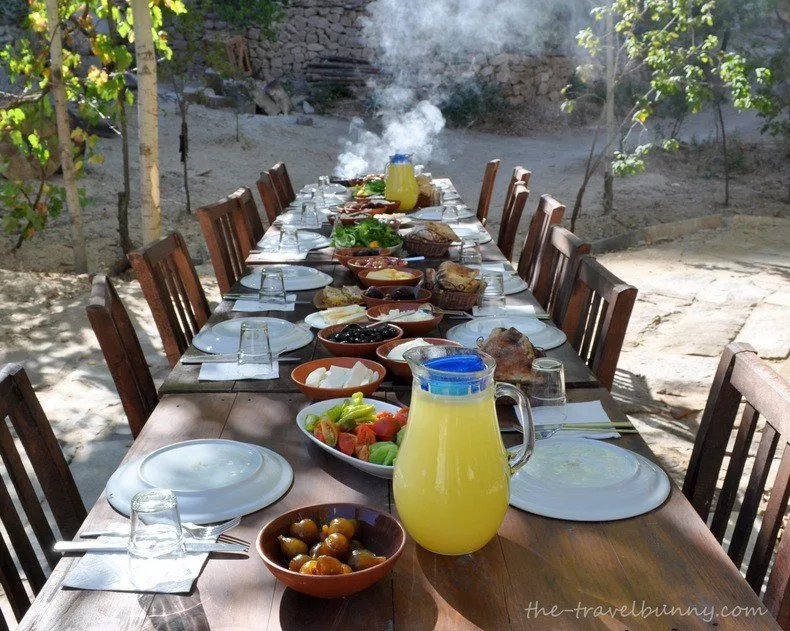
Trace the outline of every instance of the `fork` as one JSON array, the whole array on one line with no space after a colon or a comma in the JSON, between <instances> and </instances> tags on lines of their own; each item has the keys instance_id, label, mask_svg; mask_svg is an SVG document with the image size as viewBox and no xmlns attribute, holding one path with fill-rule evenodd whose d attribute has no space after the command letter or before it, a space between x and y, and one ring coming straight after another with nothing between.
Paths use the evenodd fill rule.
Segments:
<instances>
[{"instance_id":1,"label":"fork","mask_svg":"<svg viewBox=\"0 0 790 631\"><path fill-rule=\"evenodd\" d=\"M215 539L227 531L235 527L240 523L241 517L237 516L227 521L211 526L202 526L187 522L182 524L182 530L192 538L199 539ZM101 536L128 536L130 531L126 530L116 530L88 531L80 534L80 538L93 538Z\"/></svg>"},{"instance_id":2,"label":"fork","mask_svg":"<svg viewBox=\"0 0 790 631\"><path fill-rule=\"evenodd\" d=\"M217 539L217 543L225 543L239 545L245 547L245 551L249 551L250 546L250 542L246 540L224 533L219 535Z\"/></svg>"}]
</instances>

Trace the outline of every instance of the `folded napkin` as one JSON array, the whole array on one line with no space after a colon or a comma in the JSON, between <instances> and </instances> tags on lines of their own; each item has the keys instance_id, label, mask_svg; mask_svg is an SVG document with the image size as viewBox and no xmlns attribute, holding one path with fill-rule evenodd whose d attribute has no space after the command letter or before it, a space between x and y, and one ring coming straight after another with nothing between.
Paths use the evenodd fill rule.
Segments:
<instances>
[{"instance_id":1,"label":"folded napkin","mask_svg":"<svg viewBox=\"0 0 790 631\"><path fill-rule=\"evenodd\" d=\"M475 316L529 316L538 314L537 309L532 305L507 305L503 306L487 306L485 307L473 306L472 313Z\"/></svg>"},{"instance_id":2,"label":"folded napkin","mask_svg":"<svg viewBox=\"0 0 790 631\"><path fill-rule=\"evenodd\" d=\"M255 299L250 299L236 300L231 311L242 312L277 311L295 311L296 294L288 294L286 297L286 303L261 302Z\"/></svg>"},{"instance_id":3,"label":"folded napkin","mask_svg":"<svg viewBox=\"0 0 790 631\"><path fill-rule=\"evenodd\" d=\"M250 253L247 258L246 262L251 263L286 262L304 260L308 257L308 251L303 250L298 253L294 252L280 252L275 250L256 253Z\"/></svg>"},{"instance_id":4,"label":"folded napkin","mask_svg":"<svg viewBox=\"0 0 790 631\"><path fill-rule=\"evenodd\" d=\"M216 363L202 363L198 378L199 381L222 381L245 380L266 380L277 379L279 376L279 363L275 361L271 366L260 364L239 364L230 362L226 363L222 362Z\"/></svg>"},{"instance_id":5,"label":"folded napkin","mask_svg":"<svg viewBox=\"0 0 790 631\"><path fill-rule=\"evenodd\" d=\"M130 592L189 593L208 558L209 553L187 553L179 563L179 578L160 583L156 573L151 571L148 583L141 583L138 576L133 584L131 579L128 554L124 552L86 552L77 564L70 569L62 584L65 587L87 590L97 590ZM115 542L118 537L100 537L98 541ZM187 538L186 541L207 541Z\"/></svg>"},{"instance_id":6,"label":"folded napkin","mask_svg":"<svg viewBox=\"0 0 790 631\"><path fill-rule=\"evenodd\" d=\"M548 406L532 408L533 416L536 426L551 425L566 423L578 424L589 423L607 423L611 420L599 401L592 401L588 402L569 403L562 408ZM552 437L578 437L598 439L619 438L620 434L616 431L606 432L601 431L587 432L580 430L560 430ZM518 406L515 406L516 415L521 418Z\"/></svg>"}]
</instances>

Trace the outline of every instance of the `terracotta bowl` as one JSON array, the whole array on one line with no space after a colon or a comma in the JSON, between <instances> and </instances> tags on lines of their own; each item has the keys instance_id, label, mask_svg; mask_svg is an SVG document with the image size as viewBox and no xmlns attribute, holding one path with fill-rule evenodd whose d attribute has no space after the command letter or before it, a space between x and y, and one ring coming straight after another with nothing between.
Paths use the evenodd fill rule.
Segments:
<instances>
[{"instance_id":1,"label":"terracotta bowl","mask_svg":"<svg viewBox=\"0 0 790 631\"><path fill-rule=\"evenodd\" d=\"M369 275L374 272L379 272L385 270L378 270L366 269L359 272L358 277L361 284L365 287L369 287L374 286L378 287L401 286L415 286L423 279L423 271L414 269L404 268L384 268L387 269L392 269L400 272L407 273L412 277L408 278L403 278L395 280L382 280L369 278Z\"/></svg>"},{"instance_id":2,"label":"terracotta bowl","mask_svg":"<svg viewBox=\"0 0 790 631\"><path fill-rule=\"evenodd\" d=\"M347 266L348 259L354 258L353 254L361 250L370 249L372 248L356 247L352 247L350 248L337 248L334 252L334 256L342 265ZM373 248L379 250L379 255L384 256L390 256L396 248Z\"/></svg>"},{"instance_id":3,"label":"terracotta bowl","mask_svg":"<svg viewBox=\"0 0 790 631\"><path fill-rule=\"evenodd\" d=\"M349 357L336 357L315 360L301 364L291 372L291 377L301 391L311 400L318 401L335 398L349 397L356 392L361 392L366 396L372 395L378 388L386 375L386 368L373 360ZM340 366L346 368L352 368L357 362L361 362L369 369L377 373L377 378L370 384L346 388L320 388L306 385L305 381L308 375L314 370L322 367L328 369L332 366Z\"/></svg>"},{"instance_id":4,"label":"terracotta bowl","mask_svg":"<svg viewBox=\"0 0 790 631\"><path fill-rule=\"evenodd\" d=\"M394 339L398 339L403 337L403 329L395 325L390 324L397 332L396 336L382 342L358 343L353 343L335 342L328 339L329 336L348 325L346 324L335 324L318 331L318 338L326 349L332 354L338 357L367 358L374 358L376 348L382 344Z\"/></svg>"},{"instance_id":5,"label":"terracotta bowl","mask_svg":"<svg viewBox=\"0 0 790 631\"><path fill-rule=\"evenodd\" d=\"M385 297L383 298L375 298L367 296L363 294L363 301L368 308L383 304L387 304L392 303L396 304L409 303L426 303L430 301L433 292L421 287L414 287L399 285L398 286L384 287L379 288ZM392 293L399 289L404 289L412 293L414 297L408 300L393 300L391 297Z\"/></svg>"},{"instance_id":6,"label":"terracotta bowl","mask_svg":"<svg viewBox=\"0 0 790 631\"><path fill-rule=\"evenodd\" d=\"M420 337L426 335L437 327L443 318L443 314L440 313L429 319L418 321L393 321L392 323L403 329L405 337ZM372 320L376 320L384 318L390 310L395 309L412 312L418 310L422 303L412 302L400 302L396 303L387 303L369 308L366 312L367 317Z\"/></svg>"},{"instance_id":7,"label":"terracotta bowl","mask_svg":"<svg viewBox=\"0 0 790 631\"><path fill-rule=\"evenodd\" d=\"M268 570L278 579L293 590L319 598L342 598L367 589L389 573L405 547L406 535L404 528L397 520L387 513L365 506L347 503L343 504L322 504L300 508L284 513L267 524L259 533L256 543L257 550ZM360 542L377 555L388 557L386 561L374 567L348 574L329 576L318 576L301 574L286 568L277 537L288 534L290 524L305 518L313 519L319 526L327 523L337 517L352 518L359 521L361 527Z\"/></svg>"},{"instance_id":8,"label":"terracotta bowl","mask_svg":"<svg viewBox=\"0 0 790 631\"><path fill-rule=\"evenodd\" d=\"M394 360L387 357L389 353L392 349L400 344L413 340L415 338L404 338L388 341L381 345L376 350L376 355L378 360L387 367L391 374L399 378L408 380L412 378L412 373L408 363L404 360ZM424 337L422 338L433 345L440 346L463 346L459 343L441 338L434 338Z\"/></svg>"},{"instance_id":9,"label":"terracotta bowl","mask_svg":"<svg viewBox=\"0 0 790 631\"><path fill-rule=\"evenodd\" d=\"M363 270L374 269L367 266L368 262L372 259L380 259L380 264L384 264L389 268L403 268L408 266L408 262L400 258L392 256L371 256L369 257L355 257L351 258L347 261L346 266L352 273L359 275Z\"/></svg>"}]
</instances>

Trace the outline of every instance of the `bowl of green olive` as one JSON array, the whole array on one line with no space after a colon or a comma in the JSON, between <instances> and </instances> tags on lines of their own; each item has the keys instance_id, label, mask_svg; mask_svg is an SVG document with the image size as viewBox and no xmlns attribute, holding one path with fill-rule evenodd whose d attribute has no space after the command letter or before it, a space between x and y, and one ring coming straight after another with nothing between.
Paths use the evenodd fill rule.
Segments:
<instances>
[{"instance_id":1,"label":"bowl of green olive","mask_svg":"<svg viewBox=\"0 0 790 631\"><path fill-rule=\"evenodd\" d=\"M342 598L366 589L374 584L390 572L405 546L406 534L400 522L386 512L358 504L343 503L339 504L322 504L295 509L279 516L264 527L258 535L256 546L259 554L267 568L275 577L296 591L320 598Z\"/></svg>"}]
</instances>

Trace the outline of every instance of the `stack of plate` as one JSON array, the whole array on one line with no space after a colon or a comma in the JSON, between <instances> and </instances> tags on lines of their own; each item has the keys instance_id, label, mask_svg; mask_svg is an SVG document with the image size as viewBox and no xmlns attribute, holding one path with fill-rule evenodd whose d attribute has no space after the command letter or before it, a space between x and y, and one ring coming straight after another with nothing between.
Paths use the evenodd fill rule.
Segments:
<instances>
[{"instance_id":1,"label":"stack of plate","mask_svg":"<svg viewBox=\"0 0 790 631\"><path fill-rule=\"evenodd\" d=\"M534 347L546 350L561 346L567 339L564 332L538 319L526 316L492 316L494 317L477 318L452 327L447 333L447 339L459 343L468 348L476 348L479 339L485 340L494 328L506 328L514 327L529 339Z\"/></svg>"},{"instance_id":2,"label":"stack of plate","mask_svg":"<svg viewBox=\"0 0 790 631\"><path fill-rule=\"evenodd\" d=\"M250 323L264 323L268 325L271 349L273 353L278 354L298 349L313 341L313 334L309 331L285 320L269 317L246 317L227 320L205 328L196 335L192 341L193 346L199 350L214 354L233 354L238 352L241 324L245 322Z\"/></svg>"},{"instance_id":3,"label":"stack of plate","mask_svg":"<svg viewBox=\"0 0 790 631\"><path fill-rule=\"evenodd\" d=\"M148 455L125 464L112 475L106 486L107 499L114 508L126 516L130 515L131 500L136 493L153 488L164 488L172 490L178 499L179 512L182 520L197 523L210 523L254 512L277 501L290 487L293 480L293 469L282 456L264 447L228 440L204 439L176 443L159 449Z\"/></svg>"},{"instance_id":4,"label":"stack of plate","mask_svg":"<svg viewBox=\"0 0 790 631\"><path fill-rule=\"evenodd\" d=\"M441 221L442 219L443 206L432 206L430 207L426 207L414 212L409 213L409 218L431 221ZM476 213L475 211L465 206L459 206L457 214L459 220L474 217ZM455 228L454 224L452 227Z\"/></svg>"},{"instance_id":5,"label":"stack of plate","mask_svg":"<svg viewBox=\"0 0 790 631\"><path fill-rule=\"evenodd\" d=\"M330 239L318 233L305 230L299 230L298 233L300 251L306 251L325 248L331 245ZM268 252L279 252L279 234L262 238L257 245L261 250Z\"/></svg>"},{"instance_id":6,"label":"stack of plate","mask_svg":"<svg viewBox=\"0 0 790 631\"><path fill-rule=\"evenodd\" d=\"M483 244L490 242L492 238L486 230L480 230L476 225L451 225L452 230L462 239L474 239L478 241L478 243Z\"/></svg>"},{"instance_id":7,"label":"stack of plate","mask_svg":"<svg viewBox=\"0 0 790 631\"><path fill-rule=\"evenodd\" d=\"M285 284L285 291L301 291L317 289L327 286L332 283L332 277L325 273L308 266L290 265L269 265L266 269L276 268L282 270ZM261 274L250 274L241 278L240 282L245 287L256 290L260 290Z\"/></svg>"}]
</instances>

